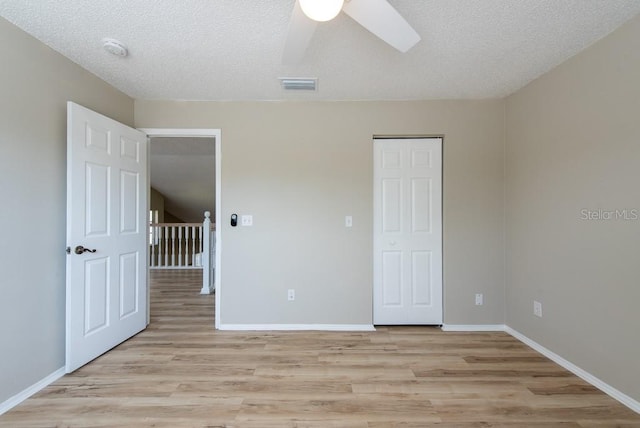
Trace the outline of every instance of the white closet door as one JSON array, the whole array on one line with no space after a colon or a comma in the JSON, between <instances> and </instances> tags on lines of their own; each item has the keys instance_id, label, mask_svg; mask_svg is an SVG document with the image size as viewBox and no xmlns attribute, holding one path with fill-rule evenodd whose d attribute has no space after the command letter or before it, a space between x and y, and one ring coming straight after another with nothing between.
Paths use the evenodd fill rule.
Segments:
<instances>
[{"instance_id":1,"label":"white closet door","mask_svg":"<svg viewBox=\"0 0 640 428\"><path fill-rule=\"evenodd\" d=\"M374 139L374 324L383 325L426 324L440 325L443 319L442 276L442 138L417 138L413 139Z\"/></svg>"}]
</instances>

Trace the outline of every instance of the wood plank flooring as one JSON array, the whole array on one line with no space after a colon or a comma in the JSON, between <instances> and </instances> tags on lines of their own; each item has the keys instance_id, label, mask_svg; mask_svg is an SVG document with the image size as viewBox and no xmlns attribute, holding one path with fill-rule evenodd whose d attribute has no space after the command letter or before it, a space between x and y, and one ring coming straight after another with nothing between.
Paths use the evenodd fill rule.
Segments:
<instances>
[{"instance_id":1,"label":"wood plank flooring","mask_svg":"<svg viewBox=\"0 0 640 428\"><path fill-rule=\"evenodd\" d=\"M426 327L383 327L374 332L222 332L213 330L213 296L200 296L200 274L196 271L156 271L151 274L151 324L147 330L70 375L64 377L0 417L1 427L285 427L537 427L640 427L640 416L505 333L454 333Z\"/></svg>"}]
</instances>

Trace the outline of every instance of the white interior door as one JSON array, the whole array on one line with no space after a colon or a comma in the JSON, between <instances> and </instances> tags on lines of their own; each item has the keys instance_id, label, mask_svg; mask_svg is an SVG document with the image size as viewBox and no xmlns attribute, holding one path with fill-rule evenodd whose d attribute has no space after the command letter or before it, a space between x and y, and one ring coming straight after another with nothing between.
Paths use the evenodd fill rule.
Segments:
<instances>
[{"instance_id":1,"label":"white interior door","mask_svg":"<svg viewBox=\"0 0 640 428\"><path fill-rule=\"evenodd\" d=\"M426 324L439 325L443 321L442 281L442 138L417 138L413 139L374 139L374 303L373 318L374 324L383 325Z\"/></svg>"},{"instance_id":2,"label":"white interior door","mask_svg":"<svg viewBox=\"0 0 640 428\"><path fill-rule=\"evenodd\" d=\"M71 372L144 329L147 323L147 187L147 139L145 134L69 101L67 132L67 249L66 282L66 371Z\"/></svg>"}]
</instances>

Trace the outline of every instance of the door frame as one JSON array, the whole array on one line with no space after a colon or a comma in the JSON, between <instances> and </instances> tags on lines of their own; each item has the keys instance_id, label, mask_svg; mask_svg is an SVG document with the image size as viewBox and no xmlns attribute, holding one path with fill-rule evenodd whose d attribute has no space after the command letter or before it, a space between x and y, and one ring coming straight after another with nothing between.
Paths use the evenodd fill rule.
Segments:
<instances>
[{"instance_id":1,"label":"door frame","mask_svg":"<svg viewBox=\"0 0 640 428\"><path fill-rule=\"evenodd\" d=\"M215 254L215 268L214 273L215 295L214 311L215 317L215 328L219 330L220 322L220 300L222 284L221 280L222 228L222 209L221 196L222 170L221 166L222 154L222 150L221 129L185 128L137 128L146 134L148 138L159 137L203 137L214 138L215 142L215 211L216 231ZM149 200L147 204L149 207Z\"/></svg>"},{"instance_id":2,"label":"door frame","mask_svg":"<svg viewBox=\"0 0 640 428\"><path fill-rule=\"evenodd\" d=\"M445 230L446 224L444 198L446 185L445 180L445 134L406 134L402 135L394 134L373 134L371 142L371 158L373 159L374 155L376 139L420 139L437 138L441 139L441 196L440 206L441 208L441 289L442 300L441 298L442 312L441 325L444 325L446 313L445 309L446 292L445 258ZM371 314L373 326L376 326L373 319L374 307L374 303L372 298ZM376 205L372 205L372 220L375 213ZM372 162L372 184L375 165ZM376 232L374 227L372 230L372 240ZM372 292L375 293L374 284L372 280ZM374 260L372 260L372 271L374 270L373 265ZM376 256L374 251L373 257Z\"/></svg>"}]
</instances>

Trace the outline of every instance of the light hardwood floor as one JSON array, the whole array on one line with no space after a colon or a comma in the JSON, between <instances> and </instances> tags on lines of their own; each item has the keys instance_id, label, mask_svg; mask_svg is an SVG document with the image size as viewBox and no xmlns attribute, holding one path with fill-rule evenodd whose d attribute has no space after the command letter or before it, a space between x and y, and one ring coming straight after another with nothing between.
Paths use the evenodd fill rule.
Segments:
<instances>
[{"instance_id":1,"label":"light hardwood floor","mask_svg":"<svg viewBox=\"0 0 640 428\"><path fill-rule=\"evenodd\" d=\"M151 274L151 323L148 329L72 374L64 377L0 417L1 427L265 427L595 427L640 427L640 416L620 404L505 333L455 333L427 327L383 327L372 333L300 332L221 332L213 330L213 296L199 296L200 273L192 271L156 271Z\"/></svg>"}]
</instances>

